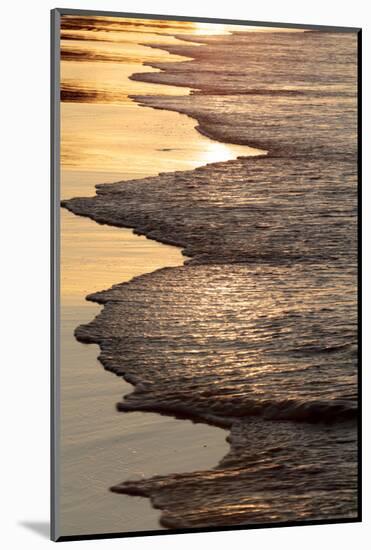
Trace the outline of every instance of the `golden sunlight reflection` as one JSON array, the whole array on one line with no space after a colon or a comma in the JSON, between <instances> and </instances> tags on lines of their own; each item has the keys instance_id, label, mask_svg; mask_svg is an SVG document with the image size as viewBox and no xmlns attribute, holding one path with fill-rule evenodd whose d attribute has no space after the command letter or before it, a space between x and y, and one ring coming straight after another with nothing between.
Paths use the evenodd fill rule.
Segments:
<instances>
[{"instance_id":1,"label":"golden sunlight reflection","mask_svg":"<svg viewBox=\"0 0 371 550\"><path fill-rule=\"evenodd\" d=\"M256 155L263 152L253 148L214 141L195 130L196 121L182 114L140 106L128 96L135 95L188 95L190 89L130 80L130 74L158 70L147 66L143 67L143 62L180 61L184 58L159 49L154 49L141 44L161 41L171 43L177 40L170 33L221 34L249 28L219 24L99 18L92 33L89 20L67 18L62 33L62 48L67 54L61 65L62 89L75 89L86 95L97 90L104 100L92 99L88 101L63 101L61 105L61 153L62 169L61 198L94 195L96 184L154 176L159 173L193 169L209 163L229 161L240 156ZM80 218L62 211L62 286L63 300L67 303L83 303L86 295L145 272L157 269L163 265L180 265L183 261L180 251L134 235L131 231L107 227L103 228L91 221ZM108 56L109 61L101 62L102 56Z\"/></svg>"},{"instance_id":2,"label":"golden sunlight reflection","mask_svg":"<svg viewBox=\"0 0 371 550\"><path fill-rule=\"evenodd\" d=\"M228 34L228 26L223 24L213 24L200 22L192 23L192 32L196 34L204 35L221 34Z\"/></svg>"},{"instance_id":3,"label":"golden sunlight reflection","mask_svg":"<svg viewBox=\"0 0 371 550\"><path fill-rule=\"evenodd\" d=\"M180 33L211 34L225 34L233 30L249 30L249 27L218 24L107 18L96 18L93 32L91 28L91 19L67 17L63 21L62 46L65 57L61 64L62 89L66 90L66 100L61 103L61 155L62 169L61 198L94 195L96 184L154 176L159 173L193 169L209 163L229 161L240 156L256 155L263 152L253 148L214 141L195 130L196 121L182 114L140 106L129 97L133 95L188 95L189 89L130 80L130 75L136 72L149 72L158 70L147 66L143 68L143 62L180 61L185 58L142 44L161 41L171 43L178 40L172 35ZM103 228L90 221L62 211L62 283L63 301L70 303L83 303L86 295L137 275L167 265L181 265L183 260L179 250L137 237L131 232L108 227ZM68 93L80 93L74 101L68 101ZM82 100L92 94L88 102Z\"/></svg>"},{"instance_id":4,"label":"golden sunlight reflection","mask_svg":"<svg viewBox=\"0 0 371 550\"><path fill-rule=\"evenodd\" d=\"M230 144L209 140L205 145L205 149L201 151L198 157L192 163L195 167L201 165L211 163L228 161L234 159L239 156L255 156L258 154L265 154L265 151L249 147Z\"/></svg>"},{"instance_id":5,"label":"golden sunlight reflection","mask_svg":"<svg viewBox=\"0 0 371 550\"><path fill-rule=\"evenodd\" d=\"M163 172L192 169L208 163L228 161L241 156L257 155L263 151L245 146L217 142L195 131L196 122L185 115L162 110L155 110L148 107L140 107L130 100L127 104L116 105L67 103L62 103L61 148L61 156L64 169L82 172L102 172L101 184L107 182L103 173L116 173L112 181L151 176ZM72 196L62 184L62 197L67 198ZM84 193L84 189L82 185L78 193Z\"/></svg>"},{"instance_id":6,"label":"golden sunlight reflection","mask_svg":"<svg viewBox=\"0 0 371 550\"><path fill-rule=\"evenodd\" d=\"M194 22L196 23L191 23L191 27L190 31L195 34L202 35L216 35L229 34L233 32L264 32L285 31L289 29L281 28L267 27L259 26L238 24L234 25L230 24L214 23Z\"/></svg>"},{"instance_id":7,"label":"golden sunlight reflection","mask_svg":"<svg viewBox=\"0 0 371 550\"><path fill-rule=\"evenodd\" d=\"M99 16L95 17L93 22L91 17L83 16L78 17L72 16L63 16L62 23L62 38L74 39L77 35L82 36L87 40L103 40L109 38L110 41L114 41L130 43L134 37L137 40L140 35L147 34L151 40L157 35L166 36L167 39L173 40L173 35L194 33L197 34L206 34L210 35L227 34L234 31L261 31L265 32L276 31L285 31L291 29L247 24L238 24L198 22L190 21L140 19L125 17L115 17Z\"/></svg>"}]
</instances>

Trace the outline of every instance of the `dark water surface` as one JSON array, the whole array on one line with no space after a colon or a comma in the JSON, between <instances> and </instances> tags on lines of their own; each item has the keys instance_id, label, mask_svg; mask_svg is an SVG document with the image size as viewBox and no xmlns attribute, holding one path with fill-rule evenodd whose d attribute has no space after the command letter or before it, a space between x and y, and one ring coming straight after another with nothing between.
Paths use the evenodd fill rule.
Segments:
<instances>
[{"instance_id":1,"label":"dark water surface","mask_svg":"<svg viewBox=\"0 0 371 550\"><path fill-rule=\"evenodd\" d=\"M169 51L195 59L174 63L150 63L163 72L133 75L133 79L189 87L196 91L187 96L142 96L135 99L145 106L179 111L197 119L200 131L220 141L250 145L268 150L267 156L215 163L193 170L99 186L95 197L66 200L62 205L77 214L111 225L130 227L153 239L182 247L190 259L185 266L159 270L89 296L106 307L91 323L76 328L78 340L100 344L102 365L135 385L135 391L118 404L119 411L152 411L230 428L230 451L213 470L121 482L113 491L146 496L163 512L161 520L165 527L197 527L357 517L357 434L356 201L357 197L356 124L356 34L320 33L247 33L200 38L201 45L179 44L163 47Z\"/></svg>"}]
</instances>

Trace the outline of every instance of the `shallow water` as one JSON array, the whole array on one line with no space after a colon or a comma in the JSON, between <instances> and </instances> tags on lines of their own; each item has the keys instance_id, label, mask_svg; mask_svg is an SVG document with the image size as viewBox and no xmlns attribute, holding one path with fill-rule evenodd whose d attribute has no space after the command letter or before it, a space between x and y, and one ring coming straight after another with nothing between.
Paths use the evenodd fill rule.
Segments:
<instances>
[{"instance_id":1,"label":"shallow water","mask_svg":"<svg viewBox=\"0 0 371 550\"><path fill-rule=\"evenodd\" d=\"M163 512L160 522L167 527L249 524L271 521L355 518L357 513L356 413L357 409L356 276L356 36L351 34L305 33L292 36L276 33L199 38L206 46L176 45L165 49L196 59L173 64L155 62L151 64L163 72L133 75L139 81L193 86L197 91L185 97L135 95L139 104L182 112L197 119L200 131L221 141L251 144L268 150L268 157L218 163L196 169L100 187L96 197L66 201L68 210L111 225L128 226L156 240L181 246L192 259L186 266L162 270L89 297L106 306L95 320L77 329L80 341L99 343L104 367L135 383L135 391L117 405L121 411L154 411L231 428L231 452L213 469L114 485L115 492L149 497Z\"/></svg>"}]
</instances>

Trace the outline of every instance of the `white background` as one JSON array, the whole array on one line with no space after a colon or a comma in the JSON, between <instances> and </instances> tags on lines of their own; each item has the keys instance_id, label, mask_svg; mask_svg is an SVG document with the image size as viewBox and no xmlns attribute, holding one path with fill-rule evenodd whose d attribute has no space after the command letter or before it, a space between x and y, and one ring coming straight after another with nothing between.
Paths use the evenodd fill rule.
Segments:
<instances>
[{"instance_id":1,"label":"white background","mask_svg":"<svg viewBox=\"0 0 371 550\"><path fill-rule=\"evenodd\" d=\"M1 307L0 311L2 393L1 397L0 512L0 545L6 549L19 548L33 549L53 545L44 534L49 515L49 181L49 10L57 7L242 19L249 20L364 27L364 57L371 68L368 27L370 23L366 1L266 0L251 2L232 0L219 3L210 0L136 1L70 0L58 6L47 0L23 0L16 3L7 1L0 7L1 71L1 109L2 151L0 196L1 250ZM271 529L222 533L75 542L68 543L70 548L125 547L131 550L179 548L210 546L216 547L248 545L252 548L264 549L319 548L366 548L366 535L370 536L370 505L365 502L363 524ZM367 403L370 390L368 339L370 335L367 312L370 306L370 288L365 274L364 281L364 398L365 421L367 426L370 408ZM367 249L370 176L370 142L364 137L364 174L363 178L365 223L364 236L364 268L369 267L370 255ZM370 132L369 104L370 100L369 74L364 63L364 82L363 101L365 134ZM364 487L370 487L370 441L364 436Z\"/></svg>"}]
</instances>

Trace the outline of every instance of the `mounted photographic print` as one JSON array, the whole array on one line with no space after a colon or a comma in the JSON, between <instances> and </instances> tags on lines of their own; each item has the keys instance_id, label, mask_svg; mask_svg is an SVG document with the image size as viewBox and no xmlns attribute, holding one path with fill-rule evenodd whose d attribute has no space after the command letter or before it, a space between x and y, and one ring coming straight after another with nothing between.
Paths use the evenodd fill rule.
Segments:
<instances>
[{"instance_id":1,"label":"mounted photographic print","mask_svg":"<svg viewBox=\"0 0 371 550\"><path fill-rule=\"evenodd\" d=\"M52 539L63 540L361 521L360 490L358 295L358 189L360 184L359 139L360 87L359 83L360 29L57 9L52 12L52 242L53 261L52 444Z\"/></svg>"}]
</instances>

